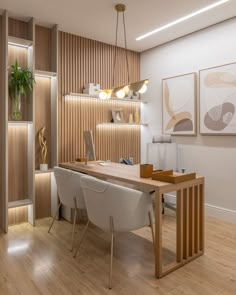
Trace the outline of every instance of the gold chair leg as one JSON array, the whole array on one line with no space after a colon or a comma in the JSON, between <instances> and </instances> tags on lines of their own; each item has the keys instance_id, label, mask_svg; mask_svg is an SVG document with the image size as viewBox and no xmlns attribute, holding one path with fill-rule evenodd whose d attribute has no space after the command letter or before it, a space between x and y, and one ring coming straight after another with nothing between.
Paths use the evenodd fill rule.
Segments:
<instances>
[{"instance_id":1,"label":"gold chair leg","mask_svg":"<svg viewBox=\"0 0 236 295\"><path fill-rule=\"evenodd\" d=\"M113 219L114 218L110 217L110 221L111 237L111 246L110 261L110 266L109 281L109 289L112 289L112 277L113 261L113 257L114 241L114 230Z\"/></svg>"},{"instance_id":2,"label":"gold chair leg","mask_svg":"<svg viewBox=\"0 0 236 295\"><path fill-rule=\"evenodd\" d=\"M154 250L154 255L155 253L155 239L154 232L153 221L152 217L151 212L148 212L150 226L152 235L153 244Z\"/></svg>"},{"instance_id":3,"label":"gold chair leg","mask_svg":"<svg viewBox=\"0 0 236 295\"><path fill-rule=\"evenodd\" d=\"M61 202L59 202L59 204L55 214L52 221L50 226L48 230L48 233L50 233L50 231L53 225L57 215L61 206Z\"/></svg>"},{"instance_id":4,"label":"gold chair leg","mask_svg":"<svg viewBox=\"0 0 236 295\"><path fill-rule=\"evenodd\" d=\"M73 257L76 258L76 256L82 243L87 229L89 224L89 219L86 224L82 234L81 237L81 238L74 254Z\"/></svg>"},{"instance_id":5,"label":"gold chair leg","mask_svg":"<svg viewBox=\"0 0 236 295\"><path fill-rule=\"evenodd\" d=\"M77 215L77 209L76 198L74 198L75 207L74 210L75 210L74 214L73 227L72 234L71 247L71 251L73 251L74 245L74 241L75 227Z\"/></svg>"}]
</instances>

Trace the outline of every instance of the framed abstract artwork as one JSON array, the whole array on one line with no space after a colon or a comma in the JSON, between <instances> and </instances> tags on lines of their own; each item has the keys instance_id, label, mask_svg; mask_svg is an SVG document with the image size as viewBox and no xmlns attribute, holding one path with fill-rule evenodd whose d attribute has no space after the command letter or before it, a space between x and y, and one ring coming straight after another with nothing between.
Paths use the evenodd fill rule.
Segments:
<instances>
[{"instance_id":1,"label":"framed abstract artwork","mask_svg":"<svg viewBox=\"0 0 236 295\"><path fill-rule=\"evenodd\" d=\"M236 63L233 63L224 65L206 69L200 71L200 134L221 135L236 135Z\"/></svg>"},{"instance_id":2,"label":"framed abstract artwork","mask_svg":"<svg viewBox=\"0 0 236 295\"><path fill-rule=\"evenodd\" d=\"M167 78L162 80L163 99L162 103L163 109L163 120L162 125L164 134L179 135L196 135L196 73L191 73L183 75Z\"/></svg>"}]
</instances>

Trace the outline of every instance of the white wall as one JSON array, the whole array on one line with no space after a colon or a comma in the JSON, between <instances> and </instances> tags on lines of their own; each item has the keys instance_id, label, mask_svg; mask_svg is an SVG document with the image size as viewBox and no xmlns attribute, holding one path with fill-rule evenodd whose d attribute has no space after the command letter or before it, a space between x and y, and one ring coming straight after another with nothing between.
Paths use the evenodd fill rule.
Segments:
<instances>
[{"instance_id":1,"label":"white wall","mask_svg":"<svg viewBox=\"0 0 236 295\"><path fill-rule=\"evenodd\" d=\"M146 143L151 142L152 134L160 134L162 130L162 79L173 76L193 72L197 72L202 69L232 62L236 62L236 18L224 22L152 49L141 54L141 77L150 79L149 89L142 99L148 100L148 104L143 105L143 121L149 122L149 128L142 128L142 162L146 162ZM199 134L199 125L197 137L176 136L175 138L180 147L181 161L181 166L205 176L206 178L206 202L209 206L209 213L236 222L236 136L203 136Z\"/></svg>"}]
</instances>

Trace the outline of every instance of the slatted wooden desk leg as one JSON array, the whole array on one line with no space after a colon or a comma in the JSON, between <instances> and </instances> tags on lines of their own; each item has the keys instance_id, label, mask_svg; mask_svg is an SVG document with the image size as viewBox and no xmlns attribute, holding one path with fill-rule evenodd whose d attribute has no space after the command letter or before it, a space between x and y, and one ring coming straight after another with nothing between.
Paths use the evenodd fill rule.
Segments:
<instances>
[{"instance_id":1,"label":"slatted wooden desk leg","mask_svg":"<svg viewBox=\"0 0 236 295\"><path fill-rule=\"evenodd\" d=\"M159 278L161 277L162 273L162 193L161 193L158 191L156 191L156 198L155 205L156 203L155 212L155 269L156 277Z\"/></svg>"},{"instance_id":2,"label":"slatted wooden desk leg","mask_svg":"<svg viewBox=\"0 0 236 295\"><path fill-rule=\"evenodd\" d=\"M163 191L156 192L156 245L158 245L156 248L156 276L160 278L177 269L190 261L195 259L204 253L204 181L198 181L196 180L184 185L177 185L176 188L176 206L176 262L164 267L162 265L162 231L161 227L162 223L161 218L161 195Z\"/></svg>"}]
</instances>

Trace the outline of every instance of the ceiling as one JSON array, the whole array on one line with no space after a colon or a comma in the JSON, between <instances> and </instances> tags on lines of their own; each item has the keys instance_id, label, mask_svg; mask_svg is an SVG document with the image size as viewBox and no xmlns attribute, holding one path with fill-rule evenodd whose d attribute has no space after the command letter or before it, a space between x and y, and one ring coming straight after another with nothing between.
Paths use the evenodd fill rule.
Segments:
<instances>
[{"instance_id":1,"label":"ceiling","mask_svg":"<svg viewBox=\"0 0 236 295\"><path fill-rule=\"evenodd\" d=\"M116 19L116 13L113 6L118 3L126 4L127 9L125 13L126 18L127 42L128 48L140 52L209 26L235 16L236 8L236 0L232 0L216 8L149 37L140 41L134 40L139 36L150 31L211 4L219 0L145 0L68 0L64 1L60 0L0 0L0 9L7 9L10 16L21 18L28 17L35 17L36 23L49 26L54 24L58 24L60 30L107 43L114 44ZM123 41L122 26L120 26L119 35L119 45L123 47L124 45ZM123 23L120 17L120 25Z\"/></svg>"}]
</instances>

